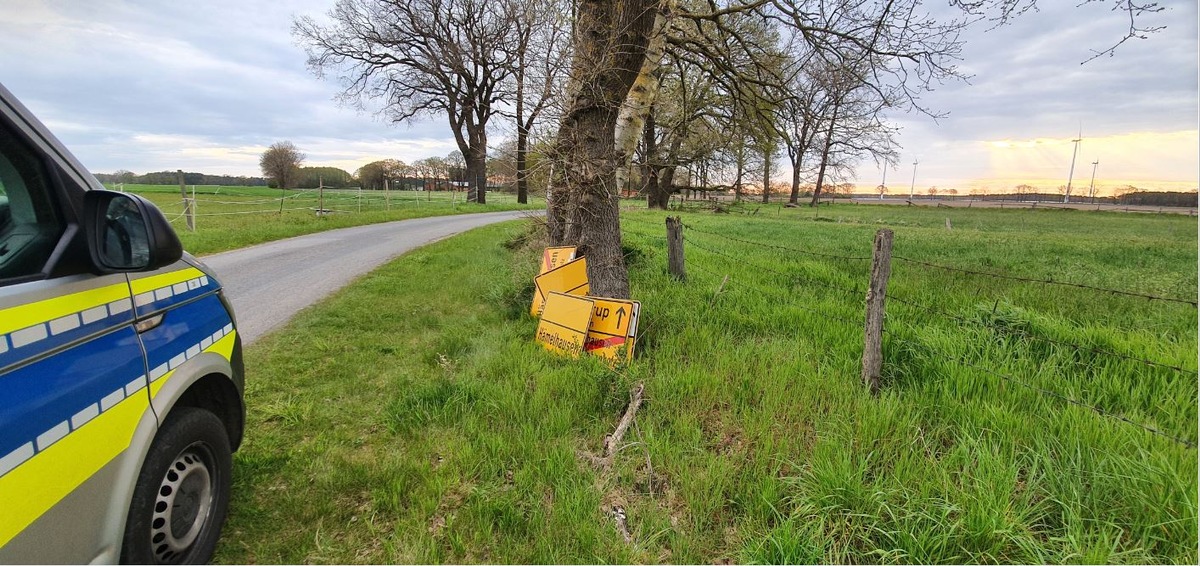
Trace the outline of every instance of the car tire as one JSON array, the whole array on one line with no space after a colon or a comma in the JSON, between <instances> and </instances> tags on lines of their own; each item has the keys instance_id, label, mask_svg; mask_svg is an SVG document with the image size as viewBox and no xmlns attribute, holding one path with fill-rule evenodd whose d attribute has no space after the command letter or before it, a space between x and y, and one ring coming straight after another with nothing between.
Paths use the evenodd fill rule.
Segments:
<instances>
[{"instance_id":1,"label":"car tire","mask_svg":"<svg viewBox=\"0 0 1200 566\"><path fill-rule=\"evenodd\" d=\"M157 433L140 471L128 514L121 552L121 562L128 564L207 564L213 553L228 509L232 468L230 443L223 422L210 411L182 406L171 412Z\"/></svg>"}]
</instances>

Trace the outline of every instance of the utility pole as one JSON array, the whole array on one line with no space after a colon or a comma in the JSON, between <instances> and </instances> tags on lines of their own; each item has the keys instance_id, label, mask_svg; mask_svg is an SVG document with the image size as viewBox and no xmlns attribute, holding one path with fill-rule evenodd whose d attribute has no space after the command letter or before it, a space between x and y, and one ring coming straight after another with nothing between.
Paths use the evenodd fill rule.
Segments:
<instances>
[{"instance_id":1,"label":"utility pole","mask_svg":"<svg viewBox=\"0 0 1200 566\"><path fill-rule=\"evenodd\" d=\"M1095 189L1094 182L1097 168L1098 164L1098 159L1093 162L1093 169L1089 191L1089 195L1093 204L1095 204Z\"/></svg>"},{"instance_id":2,"label":"utility pole","mask_svg":"<svg viewBox=\"0 0 1200 566\"><path fill-rule=\"evenodd\" d=\"M1063 202L1068 204L1071 192L1071 185L1073 177L1073 172L1079 145L1082 139L1081 130L1080 128L1079 137L1071 141L1075 144L1072 158L1068 181Z\"/></svg>"},{"instance_id":3,"label":"utility pole","mask_svg":"<svg viewBox=\"0 0 1200 566\"><path fill-rule=\"evenodd\" d=\"M917 166L919 162L915 159L913 163L913 172L912 183L910 187L910 196L909 201L913 200L915 192L915 181Z\"/></svg>"}]
</instances>

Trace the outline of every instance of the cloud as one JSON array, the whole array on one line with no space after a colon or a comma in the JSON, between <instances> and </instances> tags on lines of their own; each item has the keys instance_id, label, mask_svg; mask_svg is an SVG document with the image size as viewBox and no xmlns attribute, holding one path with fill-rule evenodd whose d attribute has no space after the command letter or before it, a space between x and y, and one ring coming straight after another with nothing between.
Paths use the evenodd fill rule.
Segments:
<instances>
[{"instance_id":1,"label":"cloud","mask_svg":"<svg viewBox=\"0 0 1200 566\"><path fill-rule=\"evenodd\" d=\"M314 146L313 159L335 154L330 160L345 164L387 157L414 159L430 155L413 155L424 150L448 153L449 132L441 123L421 122L405 127L392 126L366 112L340 107L333 100L338 87L315 79L305 67L304 51L294 45L288 31L296 3L251 3L223 0L201 3L169 3L117 0L99 0L85 3L23 3L6 10L6 18L0 22L0 74L8 87L68 145L88 167L101 172L123 168L138 171L182 168L217 173L258 174L257 157L252 150L283 139ZM307 14L331 8L332 0L299 6Z\"/></svg>"},{"instance_id":2,"label":"cloud","mask_svg":"<svg viewBox=\"0 0 1200 566\"><path fill-rule=\"evenodd\" d=\"M1122 151L1100 158L1110 172L1123 178L1172 180L1195 185L1199 168L1197 147L1197 52L1196 3L1178 1L1162 3L1169 9L1145 21L1150 25L1167 24L1167 28L1145 40L1132 40L1121 46L1114 56L1082 62L1121 39L1129 22L1120 12L1111 12L1109 3L1040 3L1040 11L1024 15L1009 25L991 30L980 24L964 34L963 71L972 75L969 83L947 83L924 99L926 103L949 116L939 120L911 114L891 116L903 129L900 139L904 169L917 157L922 169L941 183L962 183L999 174L1015 177L1035 173L1054 178L1049 172L1057 168L1064 180L1069 167L1071 143L1082 127L1085 148L1096 147L1092 139L1121 140ZM990 140L1060 140L1055 150L1004 162L1015 170L1000 173ZM877 178L879 169L868 165L859 177ZM1151 141L1134 144L1132 136Z\"/></svg>"},{"instance_id":3,"label":"cloud","mask_svg":"<svg viewBox=\"0 0 1200 566\"><path fill-rule=\"evenodd\" d=\"M448 153L455 148L444 118L432 118L403 126L392 125L369 113L336 105L337 84L315 78L305 66L305 54L289 34L293 15L320 16L334 6L334 0L163 2L151 0L101 0L9 2L0 21L0 77L90 168L101 173L122 168L137 171L186 169L214 173L258 175L257 150L279 140L291 140L309 155L309 163L353 169L378 158L414 159ZM1154 16L1147 23L1169 25L1163 32L1122 45L1115 57L1079 63L1122 37L1127 23L1108 3L1040 2L1040 9L996 30L980 23L966 32L961 70L974 76L969 83L949 83L926 96L924 103L950 116L937 121L918 115L891 116L903 128L901 165L889 173L889 179L911 178L911 162L919 158L918 183L946 185L1000 174L993 141L1060 140L1053 150L1011 161L1051 178L1065 174L1070 158L1059 147L1083 126L1084 151L1099 146L1093 140L1145 135L1145 143L1126 140L1122 150L1100 156L1101 170L1120 178L1156 177L1194 183L1199 168L1195 148L1197 113L1197 7L1193 0L1168 0L1168 12ZM870 163L859 170L859 181L875 184L882 172ZM498 140L507 124L495 123L491 137Z\"/></svg>"}]
</instances>

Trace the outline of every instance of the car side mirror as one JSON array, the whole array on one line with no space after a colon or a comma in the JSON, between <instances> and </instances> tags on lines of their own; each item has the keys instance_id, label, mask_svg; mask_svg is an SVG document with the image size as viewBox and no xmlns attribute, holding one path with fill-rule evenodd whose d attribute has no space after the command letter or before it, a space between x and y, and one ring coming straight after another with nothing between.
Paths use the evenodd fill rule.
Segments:
<instances>
[{"instance_id":1,"label":"car side mirror","mask_svg":"<svg viewBox=\"0 0 1200 566\"><path fill-rule=\"evenodd\" d=\"M93 266L101 273L151 271L174 263L182 257L182 246L178 237L164 215L153 203L138 195L110 191L90 190L85 194L83 226Z\"/></svg>"}]
</instances>

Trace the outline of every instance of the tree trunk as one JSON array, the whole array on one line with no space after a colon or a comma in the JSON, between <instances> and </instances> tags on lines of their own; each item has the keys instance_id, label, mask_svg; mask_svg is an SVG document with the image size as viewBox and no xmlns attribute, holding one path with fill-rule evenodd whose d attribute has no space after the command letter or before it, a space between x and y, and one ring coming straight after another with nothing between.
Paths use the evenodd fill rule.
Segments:
<instances>
[{"instance_id":1,"label":"tree trunk","mask_svg":"<svg viewBox=\"0 0 1200 566\"><path fill-rule=\"evenodd\" d=\"M486 152L487 140L486 131L481 128L470 133L471 145L469 152L463 152L467 165L468 201L482 204L486 204Z\"/></svg>"},{"instance_id":2,"label":"tree trunk","mask_svg":"<svg viewBox=\"0 0 1200 566\"><path fill-rule=\"evenodd\" d=\"M547 237L551 246L560 246L566 243L566 230L568 219L568 208L570 197L565 181L562 175L563 168L557 165L557 157L551 163L551 168L546 189L547 219Z\"/></svg>"},{"instance_id":3,"label":"tree trunk","mask_svg":"<svg viewBox=\"0 0 1200 566\"><path fill-rule=\"evenodd\" d=\"M735 202L740 202L742 194L742 187L744 174L745 156L745 145L739 142L743 139L739 136L738 147L736 157L736 167L734 187Z\"/></svg>"},{"instance_id":4,"label":"tree trunk","mask_svg":"<svg viewBox=\"0 0 1200 566\"><path fill-rule=\"evenodd\" d=\"M661 205L661 209L665 210L669 204L671 195L674 189L674 178L678 167L672 165L663 167L658 172L658 177L660 189Z\"/></svg>"},{"instance_id":5,"label":"tree trunk","mask_svg":"<svg viewBox=\"0 0 1200 566\"><path fill-rule=\"evenodd\" d=\"M526 204L528 186L526 165L528 138L528 127L524 114L525 58L528 42L529 31L527 27L522 30L522 40L520 44L518 56L518 64L516 70L516 114L515 118L517 130L516 166L517 199L519 204Z\"/></svg>"},{"instance_id":6,"label":"tree trunk","mask_svg":"<svg viewBox=\"0 0 1200 566\"><path fill-rule=\"evenodd\" d=\"M528 130L523 124L519 124L517 135L516 164L517 188L517 199L519 204L526 204L528 201L528 183L527 162Z\"/></svg>"},{"instance_id":7,"label":"tree trunk","mask_svg":"<svg viewBox=\"0 0 1200 566\"><path fill-rule=\"evenodd\" d=\"M768 147L763 153L764 162L763 167L763 195L762 204L769 204L770 192L771 160L771 151Z\"/></svg>"},{"instance_id":8,"label":"tree trunk","mask_svg":"<svg viewBox=\"0 0 1200 566\"><path fill-rule=\"evenodd\" d=\"M655 133L655 113L652 105L647 115L643 130L643 143L645 154L645 162L643 166L643 176L645 180L645 188L648 208L665 210L669 203L670 187L669 180L665 186L659 176L657 139Z\"/></svg>"},{"instance_id":9,"label":"tree trunk","mask_svg":"<svg viewBox=\"0 0 1200 566\"><path fill-rule=\"evenodd\" d=\"M800 184L800 175L803 153L798 151L797 151L795 156L791 158L792 171L792 182L789 203L793 205L798 205L798 201Z\"/></svg>"},{"instance_id":10,"label":"tree trunk","mask_svg":"<svg viewBox=\"0 0 1200 566\"><path fill-rule=\"evenodd\" d=\"M840 99L839 103L835 104L830 120L829 126L826 132L826 137L822 152L821 162L810 207L816 207L819 203L819 198L822 191L824 179L829 159L829 155L833 142L834 129L837 117L840 107Z\"/></svg>"},{"instance_id":11,"label":"tree trunk","mask_svg":"<svg viewBox=\"0 0 1200 566\"><path fill-rule=\"evenodd\" d=\"M588 260L589 283L592 295L616 298L629 298L628 274L621 249L618 191L625 184L633 148L643 130L645 113L658 90L657 73L665 41L665 25L669 10L665 3L671 0L631 0L619 3L599 0L580 0L577 5L573 80L580 88L574 89L559 131L560 160L573 205L568 204L566 240L577 245Z\"/></svg>"}]
</instances>

